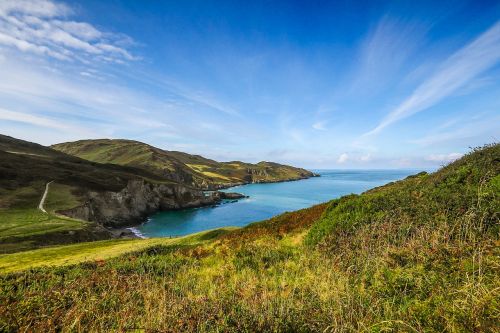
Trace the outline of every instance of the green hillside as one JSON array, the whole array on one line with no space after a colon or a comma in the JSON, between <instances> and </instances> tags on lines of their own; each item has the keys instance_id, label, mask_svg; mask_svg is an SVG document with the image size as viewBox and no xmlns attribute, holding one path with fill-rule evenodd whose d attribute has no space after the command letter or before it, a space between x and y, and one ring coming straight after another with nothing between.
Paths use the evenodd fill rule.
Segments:
<instances>
[{"instance_id":1,"label":"green hillside","mask_svg":"<svg viewBox=\"0 0 500 333\"><path fill-rule=\"evenodd\" d=\"M497 332L500 325L500 145L492 145L475 151L432 174L423 173L369 191L360 195L351 195L303 210L286 214L233 231L212 232L192 242L149 244L134 252L116 250L104 259L72 265L70 248L61 246L60 251L70 256L62 261L52 261L47 249L0 256L0 268L5 272L0 278L0 331L124 331L128 330L174 332L206 331L215 332L319 332ZM4 264L13 261L23 262L18 266L9 268ZM45 260L54 267L39 267Z\"/></svg>"},{"instance_id":2,"label":"green hillside","mask_svg":"<svg viewBox=\"0 0 500 333\"><path fill-rule=\"evenodd\" d=\"M85 195L90 191L100 193L106 191L120 191L132 180L141 179L153 183L163 184L170 182L142 169L111 164L99 164L62 153L44 146L6 136L0 135L0 252L11 252L41 246L111 238L110 232L96 224L63 216L55 212L81 205L86 201ZM37 208L48 182L52 182L45 202L46 214Z\"/></svg>"},{"instance_id":3,"label":"green hillside","mask_svg":"<svg viewBox=\"0 0 500 333\"><path fill-rule=\"evenodd\" d=\"M199 156L175 151L166 151L140 142L128 140L119 140L102 139L98 140L84 140L53 145L52 148L68 154L99 163L110 163L135 167L143 169L162 177L198 187L211 189L245 183L260 182L271 182L302 179L314 176L314 174L304 169L268 162L262 162L255 164L246 163L238 161L226 162L219 162Z\"/></svg>"}]
</instances>

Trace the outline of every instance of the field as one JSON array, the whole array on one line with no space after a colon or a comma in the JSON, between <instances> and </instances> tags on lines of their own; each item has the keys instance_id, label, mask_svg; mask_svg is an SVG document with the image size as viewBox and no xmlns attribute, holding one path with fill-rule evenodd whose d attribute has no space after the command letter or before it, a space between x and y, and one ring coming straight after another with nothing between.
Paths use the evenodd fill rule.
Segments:
<instances>
[{"instance_id":1,"label":"field","mask_svg":"<svg viewBox=\"0 0 500 333\"><path fill-rule=\"evenodd\" d=\"M41 182L35 182L31 186L12 191L2 197L7 208L0 208L0 216L1 220L0 227L0 253L11 252L32 248L36 246L37 240L44 239L49 239L52 237L59 237L66 232L82 232L86 229L92 227L92 224L62 216L55 213L55 209L63 209L67 207L72 207L78 204L78 198L71 194L70 187L55 183L51 185L44 206L47 212L46 214L37 208L45 188L45 184Z\"/></svg>"}]
</instances>

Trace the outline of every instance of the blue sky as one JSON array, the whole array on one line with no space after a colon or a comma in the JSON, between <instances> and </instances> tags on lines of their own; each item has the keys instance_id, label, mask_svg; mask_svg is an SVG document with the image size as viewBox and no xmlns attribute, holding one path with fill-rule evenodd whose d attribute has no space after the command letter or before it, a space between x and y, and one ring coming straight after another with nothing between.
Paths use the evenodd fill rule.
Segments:
<instances>
[{"instance_id":1,"label":"blue sky","mask_svg":"<svg viewBox=\"0 0 500 333\"><path fill-rule=\"evenodd\" d=\"M295 1L106 1L0 0L0 133L44 144L88 138L125 138L138 140L166 149L195 153L219 160L276 161L311 168L433 168L459 157L471 147L499 141L500 130L500 3L496 1Z\"/></svg>"}]
</instances>

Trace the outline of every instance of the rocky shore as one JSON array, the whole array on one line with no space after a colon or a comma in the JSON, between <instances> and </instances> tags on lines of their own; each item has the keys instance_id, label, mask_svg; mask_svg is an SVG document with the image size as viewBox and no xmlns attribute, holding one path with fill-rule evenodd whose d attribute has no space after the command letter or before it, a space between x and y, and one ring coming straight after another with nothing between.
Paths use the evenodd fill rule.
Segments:
<instances>
[{"instance_id":1,"label":"rocky shore","mask_svg":"<svg viewBox=\"0 0 500 333\"><path fill-rule=\"evenodd\" d=\"M206 189L213 190L226 189L238 186L253 184L279 183L285 182L289 182L303 180L315 177L319 177L322 175L310 172L312 173L298 177L275 180L258 179L242 182L236 182L217 184L212 184Z\"/></svg>"},{"instance_id":2,"label":"rocky shore","mask_svg":"<svg viewBox=\"0 0 500 333\"><path fill-rule=\"evenodd\" d=\"M208 191L175 183L157 183L149 182L143 179L130 180L125 188L120 191L88 191L85 195L85 199L82 205L69 209L57 211L59 214L78 219L97 223L108 229L113 238L139 238L129 228L140 224L146 221L147 216L159 211L173 210L211 206L215 207L224 200L235 201L247 197L239 193L218 191L227 188L254 183L273 183L300 180L320 176L316 174L283 180L260 180L245 182L222 184L216 188Z\"/></svg>"},{"instance_id":3,"label":"rocky shore","mask_svg":"<svg viewBox=\"0 0 500 333\"><path fill-rule=\"evenodd\" d=\"M158 211L191 208L216 205L224 199L235 200L246 197L238 193L230 193L215 191L209 192L173 183L151 183L141 179L129 181L126 187L119 192L106 191L102 192L88 191L85 195L85 201L82 205L69 209L57 211L57 213L70 217L97 223L107 228L119 229L139 224L145 221L146 217Z\"/></svg>"}]
</instances>

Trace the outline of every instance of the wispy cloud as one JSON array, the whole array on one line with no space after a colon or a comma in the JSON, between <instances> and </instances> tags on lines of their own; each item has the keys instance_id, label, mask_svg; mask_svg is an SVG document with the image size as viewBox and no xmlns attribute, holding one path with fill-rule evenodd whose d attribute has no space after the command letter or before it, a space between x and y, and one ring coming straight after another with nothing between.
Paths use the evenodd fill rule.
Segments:
<instances>
[{"instance_id":1,"label":"wispy cloud","mask_svg":"<svg viewBox=\"0 0 500 333\"><path fill-rule=\"evenodd\" d=\"M48 0L3 0L0 4L0 45L11 47L23 52L52 57L61 60L80 60L84 61L88 59L99 60L105 62L121 62L139 59L121 46L124 40L130 42L130 37L100 31L89 23L74 21L68 18L72 15L72 10L66 5Z\"/></svg>"},{"instance_id":2,"label":"wispy cloud","mask_svg":"<svg viewBox=\"0 0 500 333\"><path fill-rule=\"evenodd\" d=\"M426 162L427 161L436 162L450 162L455 160L463 156L463 154L459 153L451 153L447 154L432 154L428 156L425 157Z\"/></svg>"},{"instance_id":3,"label":"wispy cloud","mask_svg":"<svg viewBox=\"0 0 500 333\"><path fill-rule=\"evenodd\" d=\"M444 124L439 127L439 131L430 133L412 141L409 142L424 146L428 146L460 140L462 141L466 140L470 141L474 138L482 138L482 141L486 137L489 142L495 142L500 134L498 123L500 122L500 117L491 117L493 118L474 120L469 120L464 124L460 126L452 126L455 124ZM487 135L492 135L488 139Z\"/></svg>"},{"instance_id":4,"label":"wispy cloud","mask_svg":"<svg viewBox=\"0 0 500 333\"><path fill-rule=\"evenodd\" d=\"M32 131L31 140L50 144L62 140L90 137L132 137L142 140L152 140L152 144L162 141L197 142L210 142L212 146L225 144L229 145L239 140L245 140L249 135L261 140L261 134L236 118L233 122L228 121L226 114L221 112L211 113L200 112L200 104L183 97L158 96L136 88L122 85L122 81L130 83L134 79L117 81L113 80L97 80L91 75L106 74L87 68L84 75L80 70L80 66L69 66L67 71L60 71L37 64L29 64L21 58L5 57L0 63L0 108L10 111L2 114L0 130L12 132L8 128L20 123L29 124L33 128L52 128L60 133L56 136L46 131ZM92 135L75 130L67 125L92 128ZM140 86L143 81L133 81ZM211 153L205 147L205 154Z\"/></svg>"},{"instance_id":5,"label":"wispy cloud","mask_svg":"<svg viewBox=\"0 0 500 333\"><path fill-rule=\"evenodd\" d=\"M144 72L137 72L129 76L131 79L141 81L151 85L161 90L165 91L179 99L181 99L198 106L207 108L227 115L236 116L241 116L240 112L235 108L221 101L208 92L191 88L179 81L153 74Z\"/></svg>"},{"instance_id":6,"label":"wispy cloud","mask_svg":"<svg viewBox=\"0 0 500 333\"><path fill-rule=\"evenodd\" d=\"M455 53L445 61L431 78L420 85L407 99L391 112L372 130L364 134L364 136L374 135L378 133L388 126L400 120L429 108L433 106L465 85L482 72L495 65L500 59L500 21L499 21L473 41Z\"/></svg>"},{"instance_id":7,"label":"wispy cloud","mask_svg":"<svg viewBox=\"0 0 500 333\"><path fill-rule=\"evenodd\" d=\"M53 129L65 132L79 133L83 135L88 135L90 132L83 128L76 126L64 123L59 120L52 119L31 114L0 108L0 119L2 120L18 122L37 126L42 127Z\"/></svg>"},{"instance_id":8,"label":"wispy cloud","mask_svg":"<svg viewBox=\"0 0 500 333\"><path fill-rule=\"evenodd\" d=\"M312 126L313 129L318 130L325 131L326 129L326 123L328 122L324 121L317 121L319 122L315 122Z\"/></svg>"},{"instance_id":9,"label":"wispy cloud","mask_svg":"<svg viewBox=\"0 0 500 333\"><path fill-rule=\"evenodd\" d=\"M357 96L360 94L374 94L386 88L388 84L394 83L394 77L416 51L423 42L428 26L422 24L384 16L378 23L368 34L361 44L355 63L351 86L350 90Z\"/></svg>"},{"instance_id":10,"label":"wispy cloud","mask_svg":"<svg viewBox=\"0 0 500 333\"><path fill-rule=\"evenodd\" d=\"M349 155L347 153L342 153L339 157L338 156L337 163L341 164L346 163L349 159Z\"/></svg>"}]
</instances>

